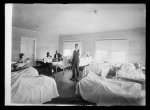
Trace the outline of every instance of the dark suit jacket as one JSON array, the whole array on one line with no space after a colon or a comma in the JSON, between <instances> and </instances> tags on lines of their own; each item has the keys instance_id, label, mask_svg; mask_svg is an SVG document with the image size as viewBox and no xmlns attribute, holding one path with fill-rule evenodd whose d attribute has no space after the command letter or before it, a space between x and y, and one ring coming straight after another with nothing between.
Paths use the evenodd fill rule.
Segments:
<instances>
[{"instance_id":1,"label":"dark suit jacket","mask_svg":"<svg viewBox=\"0 0 150 110\"><path fill-rule=\"evenodd\" d=\"M73 55L72 64L79 64L79 48L76 52L76 50L74 50Z\"/></svg>"},{"instance_id":2,"label":"dark suit jacket","mask_svg":"<svg viewBox=\"0 0 150 110\"><path fill-rule=\"evenodd\" d=\"M58 59L59 61L61 58L61 54L59 53L57 53ZM55 60L56 58L56 53L54 56Z\"/></svg>"}]
</instances>

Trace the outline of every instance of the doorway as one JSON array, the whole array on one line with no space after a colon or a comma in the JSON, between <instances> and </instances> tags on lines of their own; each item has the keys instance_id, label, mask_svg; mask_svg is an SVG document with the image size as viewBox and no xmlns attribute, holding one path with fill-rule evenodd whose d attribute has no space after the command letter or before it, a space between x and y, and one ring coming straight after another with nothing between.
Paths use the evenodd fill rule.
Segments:
<instances>
[{"instance_id":1,"label":"doorway","mask_svg":"<svg viewBox=\"0 0 150 110\"><path fill-rule=\"evenodd\" d=\"M33 38L21 37L21 48L20 52L23 53L24 53L25 58L29 58L31 62L31 66L35 66L35 59L36 55L35 57L36 53L36 39Z\"/></svg>"}]
</instances>

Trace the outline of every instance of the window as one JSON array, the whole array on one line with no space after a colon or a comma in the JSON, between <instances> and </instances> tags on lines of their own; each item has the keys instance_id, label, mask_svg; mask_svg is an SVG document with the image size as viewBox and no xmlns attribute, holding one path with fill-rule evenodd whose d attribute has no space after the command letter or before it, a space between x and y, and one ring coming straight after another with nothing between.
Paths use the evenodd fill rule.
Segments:
<instances>
[{"instance_id":1,"label":"window","mask_svg":"<svg viewBox=\"0 0 150 110\"><path fill-rule=\"evenodd\" d=\"M71 56L72 52L70 49L64 49L64 56Z\"/></svg>"},{"instance_id":2,"label":"window","mask_svg":"<svg viewBox=\"0 0 150 110\"><path fill-rule=\"evenodd\" d=\"M125 52L111 52L110 62L115 63L120 63L125 62Z\"/></svg>"},{"instance_id":3,"label":"window","mask_svg":"<svg viewBox=\"0 0 150 110\"><path fill-rule=\"evenodd\" d=\"M72 56L73 54L73 52L75 48L75 44L78 44L78 46L80 50L80 55L82 52L81 48L82 50L81 46L82 48L82 43L79 39L78 41L64 41L63 44L63 56Z\"/></svg>"},{"instance_id":4,"label":"window","mask_svg":"<svg viewBox=\"0 0 150 110\"><path fill-rule=\"evenodd\" d=\"M103 61L108 61L109 55L109 40L107 39L101 39L97 41L96 42L96 48L95 46L96 50L95 58L98 62L102 62L100 61L105 62Z\"/></svg>"},{"instance_id":5,"label":"window","mask_svg":"<svg viewBox=\"0 0 150 110\"><path fill-rule=\"evenodd\" d=\"M98 61L101 62L99 61L105 62L103 61L108 61L108 51L98 50L96 50L96 57L97 61Z\"/></svg>"},{"instance_id":6,"label":"window","mask_svg":"<svg viewBox=\"0 0 150 110\"><path fill-rule=\"evenodd\" d=\"M121 38L119 39L102 39L96 40L95 51L95 59L100 62L104 62L117 63L125 62L126 61L127 53L128 42L127 38Z\"/></svg>"}]
</instances>

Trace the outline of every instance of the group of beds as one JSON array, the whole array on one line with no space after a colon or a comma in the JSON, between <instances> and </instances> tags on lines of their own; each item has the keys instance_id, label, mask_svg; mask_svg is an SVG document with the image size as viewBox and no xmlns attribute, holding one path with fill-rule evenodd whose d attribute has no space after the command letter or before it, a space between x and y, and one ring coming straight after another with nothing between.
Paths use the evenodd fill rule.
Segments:
<instances>
[{"instance_id":1,"label":"group of beds","mask_svg":"<svg viewBox=\"0 0 150 110\"><path fill-rule=\"evenodd\" d=\"M138 64L138 67L133 64L129 63L118 64L102 63L98 63L94 62L90 59L83 58L81 62L80 66L85 66L82 73L80 80L76 83L76 94L80 95L83 99L89 102L95 103L99 105L103 104L101 105L112 103L109 105L113 105L123 104L122 101L123 100L137 99L145 96L141 96L141 95L143 84L131 81L120 80L120 78L131 79L139 80L143 82L145 81L145 75L142 70L142 69ZM40 74L40 76L37 70L31 66L28 66L28 67L22 70L11 72L11 102L13 103L30 104L41 104L45 102L50 101L54 98L58 97L59 95L57 88L56 82L54 78ZM54 64L63 68L69 64L64 64L64 62L59 62ZM111 76L111 79L106 77ZM65 62L67 62L67 58L66 60Z\"/></svg>"},{"instance_id":2,"label":"group of beds","mask_svg":"<svg viewBox=\"0 0 150 110\"><path fill-rule=\"evenodd\" d=\"M140 67L136 68L134 64L130 63L117 64L103 63L92 63L88 65L90 66L86 66L83 71L80 81L76 84L76 94L80 95L83 99L89 102L95 103L98 105L130 105L131 99L135 101L141 98L144 98L145 96L145 90L143 93L143 87L144 83L140 83L129 80L127 81L119 78L121 78L139 80L144 82L145 80L145 75ZM107 78L110 74L111 77ZM143 103L140 103L140 105L143 105ZM123 72L123 76L122 74Z\"/></svg>"}]
</instances>

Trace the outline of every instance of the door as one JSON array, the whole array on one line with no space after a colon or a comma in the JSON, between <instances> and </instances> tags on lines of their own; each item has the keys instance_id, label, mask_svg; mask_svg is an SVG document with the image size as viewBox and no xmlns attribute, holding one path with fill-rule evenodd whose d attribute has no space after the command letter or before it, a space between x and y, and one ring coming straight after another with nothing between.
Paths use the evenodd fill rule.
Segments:
<instances>
[{"instance_id":1,"label":"door","mask_svg":"<svg viewBox=\"0 0 150 110\"><path fill-rule=\"evenodd\" d=\"M35 60L34 62L35 56L35 39L28 38L24 37L21 37L21 53L24 53L24 57L26 58L30 58L31 64L31 66L34 66L35 64Z\"/></svg>"}]
</instances>

